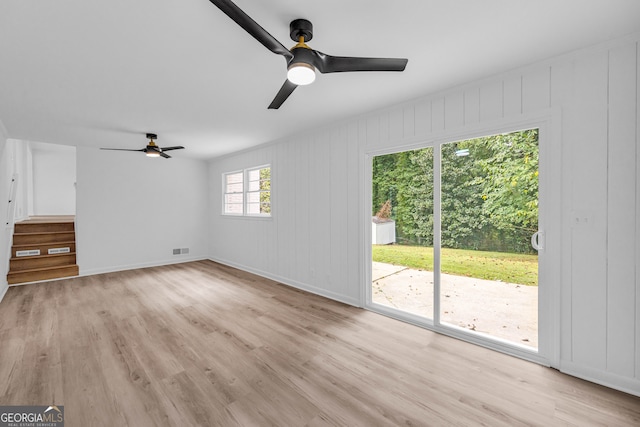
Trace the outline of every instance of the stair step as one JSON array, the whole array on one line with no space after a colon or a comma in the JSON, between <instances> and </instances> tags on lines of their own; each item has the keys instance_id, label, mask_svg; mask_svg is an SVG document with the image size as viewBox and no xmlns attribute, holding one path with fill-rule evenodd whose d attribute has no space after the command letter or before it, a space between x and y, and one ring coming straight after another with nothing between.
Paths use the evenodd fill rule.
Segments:
<instances>
[{"instance_id":1,"label":"stair step","mask_svg":"<svg viewBox=\"0 0 640 427\"><path fill-rule=\"evenodd\" d=\"M76 252L75 241L68 241L66 242L61 242L41 244L36 244L36 243L24 245L13 245L11 255L12 258L17 258L17 251L34 250L40 250L41 255L47 255L49 249L62 248L69 248L69 252Z\"/></svg>"},{"instance_id":2,"label":"stair step","mask_svg":"<svg viewBox=\"0 0 640 427\"><path fill-rule=\"evenodd\" d=\"M73 265L69 266L65 266L48 268L44 268L12 272L7 275L7 280L10 285L15 284L33 282L37 281L61 278L70 277L79 275L79 269L77 265Z\"/></svg>"},{"instance_id":3,"label":"stair step","mask_svg":"<svg viewBox=\"0 0 640 427\"><path fill-rule=\"evenodd\" d=\"M14 233L29 233L52 232L74 232L74 222L37 222L25 221L25 222L14 223Z\"/></svg>"},{"instance_id":4,"label":"stair step","mask_svg":"<svg viewBox=\"0 0 640 427\"><path fill-rule=\"evenodd\" d=\"M75 231L63 231L61 232L47 232L25 233L14 233L13 241L13 245L20 246L31 244L52 243L75 241Z\"/></svg>"},{"instance_id":5,"label":"stair step","mask_svg":"<svg viewBox=\"0 0 640 427\"><path fill-rule=\"evenodd\" d=\"M48 255L29 256L14 258L10 258L10 271L15 272L29 270L52 267L67 266L76 264L76 254L75 253L68 253Z\"/></svg>"}]
</instances>

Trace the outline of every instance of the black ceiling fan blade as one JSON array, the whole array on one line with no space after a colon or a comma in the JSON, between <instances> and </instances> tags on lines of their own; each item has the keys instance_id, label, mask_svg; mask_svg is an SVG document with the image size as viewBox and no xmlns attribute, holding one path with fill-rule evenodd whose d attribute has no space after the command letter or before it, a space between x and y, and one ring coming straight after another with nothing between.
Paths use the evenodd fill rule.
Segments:
<instances>
[{"instance_id":1,"label":"black ceiling fan blade","mask_svg":"<svg viewBox=\"0 0 640 427\"><path fill-rule=\"evenodd\" d=\"M285 56L288 62L293 56L290 51L262 27L230 0L209 0L241 27L262 44L274 53Z\"/></svg>"},{"instance_id":2,"label":"black ceiling fan blade","mask_svg":"<svg viewBox=\"0 0 640 427\"><path fill-rule=\"evenodd\" d=\"M297 87L297 85L291 82L287 78L279 91L268 108L271 109L278 109Z\"/></svg>"},{"instance_id":3,"label":"black ceiling fan blade","mask_svg":"<svg viewBox=\"0 0 640 427\"><path fill-rule=\"evenodd\" d=\"M159 152L159 155L164 158L170 158L172 157L163 152Z\"/></svg>"},{"instance_id":4,"label":"black ceiling fan blade","mask_svg":"<svg viewBox=\"0 0 640 427\"><path fill-rule=\"evenodd\" d=\"M183 149L186 147L180 146L172 146L170 147L161 147L160 149L163 151L169 151L174 150Z\"/></svg>"},{"instance_id":5,"label":"black ceiling fan blade","mask_svg":"<svg viewBox=\"0 0 640 427\"><path fill-rule=\"evenodd\" d=\"M146 148L144 149L125 149L107 148L101 148L101 150L105 150L120 151L131 151L142 152L146 152Z\"/></svg>"},{"instance_id":6,"label":"black ceiling fan blade","mask_svg":"<svg viewBox=\"0 0 640 427\"><path fill-rule=\"evenodd\" d=\"M401 58L378 58L356 57L341 57L328 55L315 50L316 56L315 65L321 73L349 72L362 71L404 71L409 59Z\"/></svg>"}]
</instances>

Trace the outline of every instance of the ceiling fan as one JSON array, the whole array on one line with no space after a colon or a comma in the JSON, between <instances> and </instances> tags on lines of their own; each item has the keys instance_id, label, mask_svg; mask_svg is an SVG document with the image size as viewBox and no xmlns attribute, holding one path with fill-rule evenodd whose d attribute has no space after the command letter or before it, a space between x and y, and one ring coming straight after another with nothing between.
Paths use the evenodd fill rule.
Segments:
<instances>
[{"instance_id":1,"label":"ceiling fan","mask_svg":"<svg viewBox=\"0 0 640 427\"><path fill-rule=\"evenodd\" d=\"M147 133L145 137L149 139L149 142L145 148L141 149L127 149L105 148L100 148L103 150L130 151L145 152L147 157L157 157L172 158L164 152L173 150L184 149L184 146L161 147L157 146L154 141L157 137L157 135L152 133Z\"/></svg>"},{"instance_id":2,"label":"ceiling fan","mask_svg":"<svg viewBox=\"0 0 640 427\"><path fill-rule=\"evenodd\" d=\"M289 50L237 6L230 0L209 0L252 36L272 52L283 56L287 62L287 79L268 108L277 110L291 94L297 86L311 84L315 79L317 69L321 73L328 73L362 71L403 71L408 61L407 59L393 58L338 57L325 54L309 47L306 43L312 39L313 29L311 22L305 19L296 19L290 23L290 38L298 43Z\"/></svg>"}]
</instances>

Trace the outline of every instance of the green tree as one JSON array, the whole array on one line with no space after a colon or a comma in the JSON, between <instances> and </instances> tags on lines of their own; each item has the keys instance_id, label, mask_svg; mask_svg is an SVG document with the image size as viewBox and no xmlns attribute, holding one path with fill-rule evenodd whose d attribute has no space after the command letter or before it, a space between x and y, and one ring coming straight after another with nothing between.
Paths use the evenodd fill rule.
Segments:
<instances>
[{"instance_id":1,"label":"green tree","mask_svg":"<svg viewBox=\"0 0 640 427\"><path fill-rule=\"evenodd\" d=\"M538 202L538 133L536 129L467 140L441 145L441 175L442 243L444 247L522 252L531 252L529 236L537 230ZM433 147L374 157L373 164L372 212L376 212L386 200L391 200L393 207L392 217L396 222L398 241L404 243L433 246Z\"/></svg>"}]
</instances>

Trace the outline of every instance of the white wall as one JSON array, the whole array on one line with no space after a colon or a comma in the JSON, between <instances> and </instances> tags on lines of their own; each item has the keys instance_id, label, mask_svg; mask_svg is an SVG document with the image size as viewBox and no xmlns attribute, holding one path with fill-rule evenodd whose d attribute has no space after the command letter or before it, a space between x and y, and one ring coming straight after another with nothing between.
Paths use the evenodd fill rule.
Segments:
<instances>
[{"instance_id":1,"label":"white wall","mask_svg":"<svg viewBox=\"0 0 640 427\"><path fill-rule=\"evenodd\" d=\"M78 261L81 275L91 274L207 258L208 243L205 231L208 227L208 201L207 164L203 160L148 158L140 153L110 152L91 148L77 147L77 207L76 226ZM173 248L189 248L189 254L172 255Z\"/></svg>"},{"instance_id":2,"label":"white wall","mask_svg":"<svg viewBox=\"0 0 640 427\"><path fill-rule=\"evenodd\" d=\"M75 215L76 195L75 187L76 181L76 147L42 143L31 143L33 177L32 181L33 195L33 215Z\"/></svg>"},{"instance_id":3,"label":"white wall","mask_svg":"<svg viewBox=\"0 0 640 427\"><path fill-rule=\"evenodd\" d=\"M549 274L560 288L561 319L555 325L559 330L560 370L640 395L640 231L640 157L638 153L639 94L638 35L634 36L550 60L367 115L212 161L209 175L211 190L211 258L317 293L356 305L362 304L365 276L363 263L364 227L369 225L367 216L361 214L366 190L364 177L366 152L388 150L449 137L471 129L556 110L561 118L558 155L551 159L562 173L554 188L558 221L548 225L549 240L562 266ZM221 216L221 173L271 162L273 181L273 219L261 221Z\"/></svg>"},{"instance_id":4,"label":"white wall","mask_svg":"<svg viewBox=\"0 0 640 427\"><path fill-rule=\"evenodd\" d=\"M10 251L14 223L26 217L28 205L28 198L26 181L30 152L28 144L18 140L6 138L6 132L0 121L0 250L0 299L8 287L6 277L8 270ZM16 188L12 200L11 207L9 203L13 176L17 176Z\"/></svg>"},{"instance_id":5,"label":"white wall","mask_svg":"<svg viewBox=\"0 0 640 427\"><path fill-rule=\"evenodd\" d=\"M8 203L10 183L13 172L12 161L7 145L7 134L1 119L0 121L0 302L8 289L8 285L6 276L8 272L9 242L12 230L6 226L8 220L6 206Z\"/></svg>"}]
</instances>

